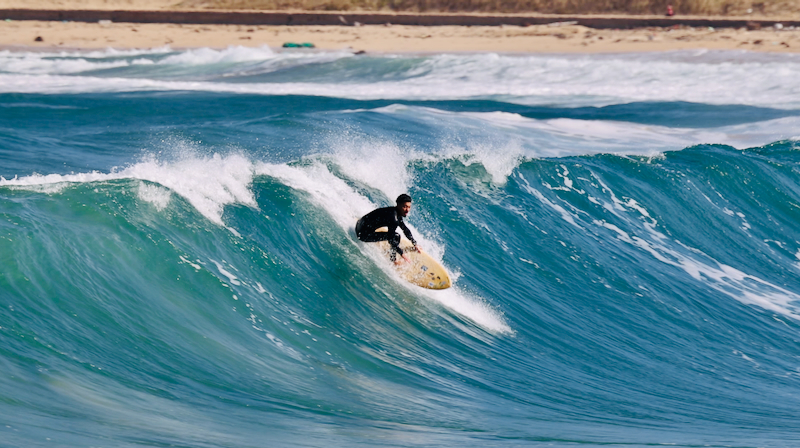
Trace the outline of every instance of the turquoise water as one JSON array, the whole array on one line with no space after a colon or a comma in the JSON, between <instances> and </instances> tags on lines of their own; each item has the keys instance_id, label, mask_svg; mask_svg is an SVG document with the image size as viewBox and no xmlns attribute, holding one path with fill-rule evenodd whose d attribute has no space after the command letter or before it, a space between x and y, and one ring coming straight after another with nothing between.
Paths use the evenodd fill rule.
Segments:
<instances>
[{"instance_id":1,"label":"turquoise water","mask_svg":"<svg viewBox=\"0 0 800 448\"><path fill-rule=\"evenodd\" d=\"M739 52L690 52L595 56L462 54L357 56L333 52L273 52L269 48L177 51L166 49L77 53L0 52L0 404L0 447L571 446L791 447L800 444L800 80L800 57ZM454 288L429 292L404 283L374 247L354 239L354 220L405 191L416 199L408 222L421 244L453 273Z\"/></svg>"}]
</instances>

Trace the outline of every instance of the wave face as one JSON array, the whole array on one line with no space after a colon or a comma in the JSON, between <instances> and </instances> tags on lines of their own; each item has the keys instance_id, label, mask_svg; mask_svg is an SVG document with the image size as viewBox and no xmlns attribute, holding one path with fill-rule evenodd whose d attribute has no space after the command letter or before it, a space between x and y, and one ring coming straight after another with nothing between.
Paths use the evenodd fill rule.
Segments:
<instances>
[{"instance_id":1,"label":"wave face","mask_svg":"<svg viewBox=\"0 0 800 448\"><path fill-rule=\"evenodd\" d=\"M168 49L77 53L0 52L0 309L0 446L163 446L206 447L319 446L699 446L786 447L799 441L800 387L800 58L733 52L691 52L598 56L400 55L354 56L344 53L273 52L269 48L177 51ZM374 247L354 239L354 220L405 191L416 199L408 222L423 246L453 273L454 288L428 292L402 282Z\"/></svg>"}]
</instances>

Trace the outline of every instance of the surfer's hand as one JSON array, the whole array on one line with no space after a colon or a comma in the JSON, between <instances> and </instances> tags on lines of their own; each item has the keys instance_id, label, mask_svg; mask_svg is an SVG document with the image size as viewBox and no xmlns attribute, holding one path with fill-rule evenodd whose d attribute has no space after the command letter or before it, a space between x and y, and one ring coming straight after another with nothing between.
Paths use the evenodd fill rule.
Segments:
<instances>
[{"instance_id":1,"label":"surfer's hand","mask_svg":"<svg viewBox=\"0 0 800 448\"><path fill-rule=\"evenodd\" d=\"M422 248L417 244L414 246L414 250L421 253L422 252L423 252Z\"/></svg>"},{"instance_id":2,"label":"surfer's hand","mask_svg":"<svg viewBox=\"0 0 800 448\"><path fill-rule=\"evenodd\" d=\"M395 260L395 265L399 265L403 263L404 261L408 263L411 263L411 261L407 254L402 254L402 258L399 258Z\"/></svg>"}]
</instances>

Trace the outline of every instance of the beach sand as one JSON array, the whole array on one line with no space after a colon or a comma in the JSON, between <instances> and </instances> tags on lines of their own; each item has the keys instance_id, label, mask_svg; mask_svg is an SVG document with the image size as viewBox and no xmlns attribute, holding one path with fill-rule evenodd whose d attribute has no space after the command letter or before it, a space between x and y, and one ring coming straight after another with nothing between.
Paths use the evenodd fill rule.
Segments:
<instances>
[{"instance_id":1,"label":"beach sand","mask_svg":"<svg viewBox=\"0 0 800 448\"><path fill-rule=\"evenodd\" d=\"M162 47L167 45L175 49L200 47L223 48L230 46L262 46L279 47L286 43L313 43L317 49L377 52L489 52L530 53L640 52L691 49L718 49L800 53L800 29L770 27L758 30L723 28L718 29L679 27L624 30L594 29L576 25L494 26L416 26L394 25L342 26L270 26L103 23L22 21L0 21L0 46L16 48L37 48L94 49L111 47L121 49ZM29 0L23 3L18 0L0 0L0 8L170 10L175 3L162 0Z\"/></svg>"},{"instance_id":2,"label":"beach sand","mask_svg":"<svg viewBox=\"0 0 800 448\"><path fill-rule=\"evenodd\" d=\"M381 52L503 52L518 53L636 52L688 49L729 49L777 52L800 52L800 30L699 29L695 28L664 29L658 28L627 30L597 30L581 26L477 27L442 26L435 27L389 26L256 26L55 22L14 21L0 23L0 47L50 47L95 49L112 47L121 49L162 47L168 45L173 48L256 46L281 47L285 42L312 43L319 49L332 50L350 49L354 51Z\"/></svg>"}]
</instances>

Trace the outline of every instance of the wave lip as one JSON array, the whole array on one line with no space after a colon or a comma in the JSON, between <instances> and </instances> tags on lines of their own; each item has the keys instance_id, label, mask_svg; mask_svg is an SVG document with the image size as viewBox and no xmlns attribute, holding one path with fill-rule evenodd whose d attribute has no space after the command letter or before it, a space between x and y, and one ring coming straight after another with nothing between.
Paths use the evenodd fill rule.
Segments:
<instances>
[{"instance_id":1,"label":"wave lip","mask_svg":"<svg viewBox=\"0 0 800 448\"><path fill-rule=\"evenodd\" d=\"M257 206L252 192L249 188L253 179L253 164L243 156L235 155L222 156L218 154L208 157L186 156L175 162L160 162L153 159L140 162L126 168L116 169L108 173L94 172L63 175L54 174L46 175L34 175L10 179L0 178L0 186L24 188L51 193L59 192L71 184L102 182L121 179L133 179L151 182L163 186L185 198L195 209L213 223L223 226L222 213L225 206L231 204L241 204L252 207ZM161 208L165 207L169 196L162 190L142 184L139 197Z\"/></svg>"}]
</instances>

